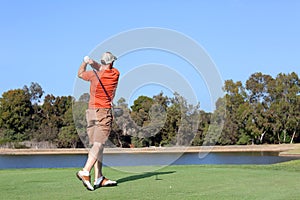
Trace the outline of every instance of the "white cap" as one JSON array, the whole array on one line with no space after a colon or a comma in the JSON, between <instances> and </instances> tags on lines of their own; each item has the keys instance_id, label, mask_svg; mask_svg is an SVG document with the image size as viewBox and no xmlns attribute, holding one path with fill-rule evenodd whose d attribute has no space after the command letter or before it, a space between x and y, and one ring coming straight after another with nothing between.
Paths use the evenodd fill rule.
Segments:
<instances>
[{"instance_id":1,"label":"white cap","mask_svg":"<svg viewBox=\"0 0 300 200\"><path fill-rule=\"evenodd\" d=\"M117 60L117 56L116 58L111 52L106 52L102 54L101 59L101 63L104 64L110 64L114 61Z\"/></svg>"}]
</instances>

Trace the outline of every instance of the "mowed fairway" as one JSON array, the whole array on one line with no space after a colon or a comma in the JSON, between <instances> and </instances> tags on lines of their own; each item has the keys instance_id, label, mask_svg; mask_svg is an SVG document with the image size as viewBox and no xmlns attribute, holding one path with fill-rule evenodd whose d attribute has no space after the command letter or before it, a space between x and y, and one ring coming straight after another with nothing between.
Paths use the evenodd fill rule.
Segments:
<instances>
[{"instance_id":1,"label":"mowed fairway","mask_svg":"<svg viewBox=\"0 0 300 200\"><path fill-rule=\"evenodd\" d=\"M82 199L86 200L91 199L153 199L158 200L173 199L207 199L211 200L220 199L235 199L239 200L244 199L271 199L286 200L291 199L295 200L300 198L300 160L272 165L206 165L171 166L165 167L157 171L140 173L136 174L125 172L125 168L120 167L116 169L105 167L104 172L108 177L119 182L118 186L107 188L101 188L91 192L85 189L82 184L75 176L77 169L72 168L64 169L26 169L0 170L0 199L20 199L24 200L29 199ZM138 172L144 167L131 167L132 172L136 168Z\"/></svg>"}]
</instances>

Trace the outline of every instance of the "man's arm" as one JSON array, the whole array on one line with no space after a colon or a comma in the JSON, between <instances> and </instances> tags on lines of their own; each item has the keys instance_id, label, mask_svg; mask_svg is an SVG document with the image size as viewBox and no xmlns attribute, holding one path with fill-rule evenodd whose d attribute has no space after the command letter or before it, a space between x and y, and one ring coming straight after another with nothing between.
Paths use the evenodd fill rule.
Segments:
<instances>
[{"instance_id":1,"label":"man's arm","mask_svg":"<svg viewBox=\"0 0 300 200\"><path fill-rule=\"evenodd\" d=\"M100 64L95 61L91 59L87 56L84 58L84 60L80 66L79 70L78 71L78 77L81 78L82 78L82 73L86 71L86 68L88 64L94 69L97 69L95 70L99 71L101 67L101 64ZM87 57L87 60L85 60L86 58Z\"/></svg>"},{"instance_id":2,"label":"man's arm","mask_svg":"<svg viewBox=\"0 0 300 200\"><path fill-rule=\"evenodd\" d=\"M101 67L101 64L100 64L93 60L90 60L92 61L88 64L90 64L92 68L96 69L98 72Z\"/></svg>"},{"instance_id":3,"label":"man's arm","mask_svg":"<svg viewBox=\"0 0 300 200\"><path fill-rule=\"evenodd\" d=\"M85 63L84 60L80 66L79 70L78 71L78 77L81 78L82 78L82 73L86 71L87 63Z\"/></svg>"}]
</instances>

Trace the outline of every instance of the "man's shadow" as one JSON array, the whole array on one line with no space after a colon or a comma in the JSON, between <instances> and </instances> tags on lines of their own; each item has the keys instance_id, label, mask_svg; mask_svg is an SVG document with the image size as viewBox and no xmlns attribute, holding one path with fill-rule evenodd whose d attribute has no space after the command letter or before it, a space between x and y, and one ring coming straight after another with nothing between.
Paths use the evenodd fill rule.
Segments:
<instances>
[{"instance_id":1,"label":"man's shadow","mask_svg":"<svg viewBox=\"0 0 300 200\"><path fill-rule=\"evenodd\" d=\"M135 181L136 180L150 177L155 176L155 180L163 180L157 177L160 175L163 175L175 173L177 171L169 171L167 172L148 172L141 174L133 175L119 179L119 180L116 181L119 183L127 182L131 181Z\"/></svg>"}]
</instances>

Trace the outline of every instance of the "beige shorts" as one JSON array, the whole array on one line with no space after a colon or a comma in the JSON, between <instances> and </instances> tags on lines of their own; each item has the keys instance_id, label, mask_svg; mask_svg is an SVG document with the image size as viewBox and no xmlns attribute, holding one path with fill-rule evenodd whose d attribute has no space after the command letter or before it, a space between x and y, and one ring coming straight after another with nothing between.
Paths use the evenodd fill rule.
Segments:
<instances>
[{"instance_id":1,"label":"beige shorts","mask_svg":"<svg viewBox=\"0 0 300 200\"><path fill-rule=\"evenodd\" d=\"M89 139L89 143L92 144L95 142L98 142L102 144L105 144L109 136L111 129L113 116L112 118L112 112L110 108L100 108L98 109L87 109L86 112L87 128L87 132Z\"/></svg>"}]
</instances>

